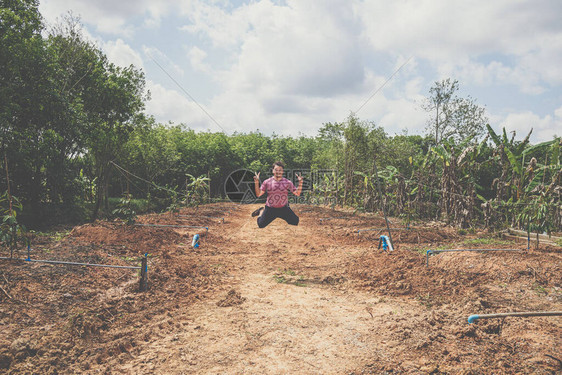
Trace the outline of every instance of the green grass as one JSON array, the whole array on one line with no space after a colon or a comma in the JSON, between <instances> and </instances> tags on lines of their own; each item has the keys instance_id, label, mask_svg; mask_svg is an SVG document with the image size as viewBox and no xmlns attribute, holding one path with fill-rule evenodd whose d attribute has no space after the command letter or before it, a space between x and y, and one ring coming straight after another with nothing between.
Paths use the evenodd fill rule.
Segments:
<instances>
[{"instance_id":1,"label":"green grass","mask_svg":"<svg viewBox=\"0 0 562 375\"><path fill-rule=\"evenodd\" d=\"M456 247L454 243L450 244L444 244L433 248L430 250L443 250L454 249Z\"/></svg>"},{"instance_id":2,"label":"green grass","mask_svg":"<svg viewBox=\"0 0 562 375\"><path fill-rule=\"evenodd\" d=\"M283 273L290 276L296 276L296 272L290 269L286 269L282 271L284 272Z\"/></svg>"},{"instance_id":3,"label":"green grass","mask_svg":"<svg viewBox=\"0 0 562 375\"><path fill-rule=\"evenodd\" d=\"M424 305L427 309L431 309L435 303L434 299L433 298L430 294L429 291L426 295L424 294L418 294L416 297L416 299L423 307Z\"/></svg>"},{"instance_id":4,"label":"green grass","mask_svg":"<svg viewBox=\"0 0 562 375\"><path fill-rule=\"evenodd\" d=\"M278 283L287 284L292 284L296 286L305 287L307 286L305 280L303 276L298 276L294 270L288 269L279 270L280 273L273 276L274 280Z\"/></svg>"},{"instance_id":5,"label":"green grass","mask_svg":"<svg viewBox=\"0 0 562 375\"><path fill-rule=\"evenodd\" d=\"M288 280L282 275L274 275L273 277L276 282L279 283L287 283Z\"/></svg>"},{"instance_id":6,"label":"green grass","mask_svg":"<svg viewBox=\"0 0 562 375\"><path fill-rule=\"evenodd\" d=\"M548 294L548 290L542 286L535 282L533 290L538 294L536 295L546 295Z\"/></svg>"},{"instance_id":7,"label":"green grass","mask_svg":"<svg viewBox=\"0 0 562 375\"><path fill-rule=\"evenodd\" d=\"M66 237L70 234L70 230L48 232L36 231L31 230L30 233L32 233L38 236L50 238L48 239L55 241L60 241Z\"/></svg>"},{"instance_id":8,"label":"green grass","mask_svg":"<svg viewBox=\"0 0 562 375\"><path fill-rule=\"evenodd\" d=\"M137 213L143 213L148 212L150 208L149 203L147 199L131 199L130 202L131 209ZM120 197L108 197L109 208L109 212L112 212L116 208L117 208L119 203L122 198Z\"/></svg>"}]
</instances>

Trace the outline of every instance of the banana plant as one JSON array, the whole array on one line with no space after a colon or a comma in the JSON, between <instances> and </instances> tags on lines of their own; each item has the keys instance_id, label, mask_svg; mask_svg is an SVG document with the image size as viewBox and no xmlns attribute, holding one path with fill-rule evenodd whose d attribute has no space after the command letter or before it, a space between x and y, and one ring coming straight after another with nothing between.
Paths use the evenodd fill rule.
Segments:
<instances>
[{"instance_id":1,"label":"banana plant","mask_svg":"<svg viewBox=\"0 0 562 375\"><path fill-rule=\"evenodd\" d=\"M480 154L483 147L487 141L487 137L476 145L471 143L474 139L470 136L457 146L447 143L433 147L431 151L442 163L442 173L440 185L441 193L440 203L441 213L449 222L453 222L464 227L470 225L472 220L475 216L476 207L474 199L477 197L477 192L478 186L474 178L475 173L479 166L477 159Z\"/></svg>"},{"instance_id":2,"label":"banana plant","mask_svg":"<svg viewBox=\"0 0 562 375\"><path fill-rule=\"evenodd\" d=\"M502 137L496 134L488 124L488 131L498 150L498 155L502 171L501 177L495 181L497 192L496 203L505 205L515 224L523 226L527 223L538 231L550 231L552 226L561 219L552 216L551 212L557 212L556 203L560 198L560 192L556 189L559 185L560 173L560 137L534 145L529 145L529 139L532 129L521 143L514 143L514 137L509 141L504 127ZM532 153L546 148L546 156L551 160L541 164L535 157L528 158ZM546 186L546 176L552 176L550 184ZM508 189L508 193L504 202L504 187Z\"/></svg>"},{"instance_id":3,"label":"banana plant","mask_svg":"<svg viewBox=\"0 0 562 375\"><path fill-rule=\"evenodd\" d=\"M344 176L340 176L333 170L330 175L327 173L322 175L322 179L318 179L317 181L313 182L312 192L312 196L317 199L317 202L323 202L324 206L331 202L332 209L335 209L335 207L340 198L341 192L344 186Z\"/></svg>"},{"instance_id":4,"label":"banana plant","mask_svg":"<svg viewBox=\"0 0 562 375\"><path fill-rule=\"evenodd\" d=\"M531 158L525 171L528 180L519 203L522 203L523 209L517 213L517 221L520 226L524 226L528 222L528 230L533 231L551 233L560 223L559 211L560 199L562 192L560 181L562 174L562 170L560 162L560 153L561 139L557 138L552 141L545 142L528 148L523 152L523 159L525 159L525 155L541 147L549 146L549 152L545 156L550 159L550 163L540 164L535 158ZM546 181L546 176L551 176L551 181Z\"/></svg>"},{"instance_id":5,"label":"banana plant","mask_svg":"<svg viewBox=\"0 0 562 375\"><path fill-rule=\"evenodd\" d=\"M187 184L186 190L187 188L186 202L189 207L195 205L197 208L208 196L209 183L210 179L204 175L199 176L197 178L190 174L186 174L187 177L191 179L191 182Z\"/></svg>"}]
</instances>

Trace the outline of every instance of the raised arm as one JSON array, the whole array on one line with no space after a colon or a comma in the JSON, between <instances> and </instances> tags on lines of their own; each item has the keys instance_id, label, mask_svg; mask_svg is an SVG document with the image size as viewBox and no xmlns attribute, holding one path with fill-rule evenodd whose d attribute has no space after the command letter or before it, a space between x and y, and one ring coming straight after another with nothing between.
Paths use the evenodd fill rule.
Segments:
<instances>
[{"instance_id":1,"label":"raised arm","mask_svg":"<svg viewBox=\"0 0 562 375\"><path fill-rule=\"evenodd\" d=\"M263 195L264 193L265 192L260 189L260 181L259 177L260 173L258 172L259 173L255 173L254 177L255 187L255 191L256 197L259 197Z\"/></svg>"},{"instance_id":2,"label":"raised arm","mask_svg":"<svg viewBox=\"0 0 562 375\"><path fill-rule=\"evenodd\" d=\"M302 176L303 175L296 174L298 181L298 186L296 191L293 195L300 196L302 192L303 180L304 180Z\"/></svg>"}]
</instances>

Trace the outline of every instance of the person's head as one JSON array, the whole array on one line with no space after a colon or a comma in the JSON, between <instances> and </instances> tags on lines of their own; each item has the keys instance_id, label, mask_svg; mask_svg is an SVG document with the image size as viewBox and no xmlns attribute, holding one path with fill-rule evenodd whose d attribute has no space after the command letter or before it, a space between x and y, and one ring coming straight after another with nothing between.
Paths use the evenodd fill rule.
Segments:
<instances>
[{"instance_id":1,"label":"person's head","mask_svg":"<svg viewBox=\"0 0 562 375\"><path fill-rule=\"evenodd\" d=\"M282 162L278 161L277 160L274 164L273 162L272 171L274 178L278 180L282 178L283 177L284 169L284 165Z\"/></svg>"}]
</instances>

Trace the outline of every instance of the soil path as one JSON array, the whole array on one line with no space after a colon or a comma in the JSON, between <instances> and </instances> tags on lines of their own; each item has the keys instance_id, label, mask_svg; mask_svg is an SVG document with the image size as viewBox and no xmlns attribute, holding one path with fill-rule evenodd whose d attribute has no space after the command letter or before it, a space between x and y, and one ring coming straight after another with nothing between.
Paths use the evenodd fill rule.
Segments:
<instances>
[{"instance_id":1,"label":"soil path","mask_svg":"<svg viewBox=\"0 0 562 375\"><path fill-rule=\"evenodd\" d=\"M152 343L135 359L122 366L119 370L134 373L260 373L313 373L324 374L348 372L363 365L362 360L383 356L387 338L377 329L388 316L417 308L404 302L387 298L381 299L349 287L349 282L340 276L342 268L357 256L354 252L310 232L305 218L298 227L293 227L278 219L265 229L259 229L250 215L255 206L242 206L223 227L226 239L222 246L230 246L227 256L215 260L221 264L226 264L231 271L221 291L210 298L190 306L173 319L177 328Z\"/></svg>"}]
</instances>

